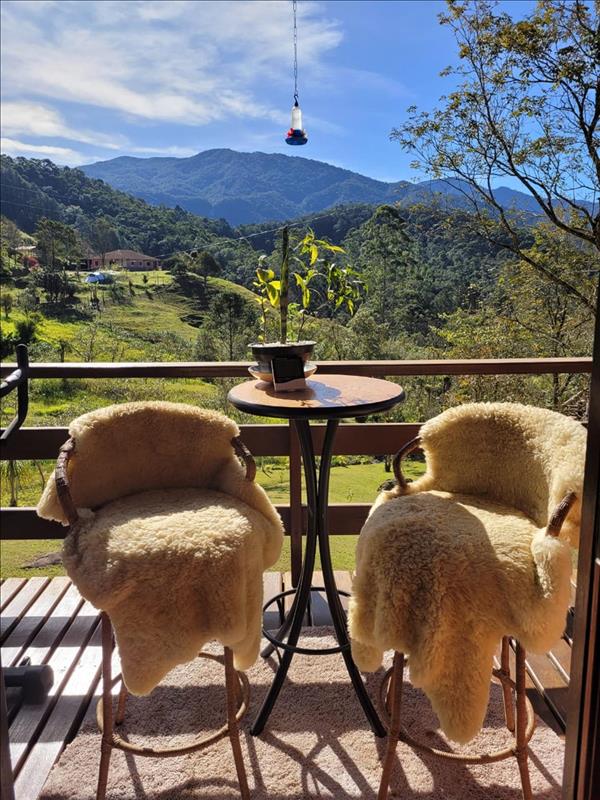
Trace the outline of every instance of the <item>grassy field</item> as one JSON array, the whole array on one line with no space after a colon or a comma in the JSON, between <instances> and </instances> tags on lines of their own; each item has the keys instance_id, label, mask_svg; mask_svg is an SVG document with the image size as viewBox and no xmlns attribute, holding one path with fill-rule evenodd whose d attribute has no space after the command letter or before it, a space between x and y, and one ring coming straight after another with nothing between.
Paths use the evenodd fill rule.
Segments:
<instances>
[{"instance_id":1,"label":"grassy field","mask_svg":"<svg viewBox=\"0 0 600 800\"><path fill-rule=\"evenodd\" d=\"M103 298L100 312L92 312L89 306L91 288L83 282L84 274L70 276L79 283L77 293L81 305L59 309L43 304L34 347L36 360L58 361L61 350L65 361L155 361L192 360L198 329L187 322L198 311L192 302L165 290L173 279L169 273L156 271L145 273L118 273L116 280L124 295L119 303L112 299L108 288L98 289L98 296ZM150 399L181 402L221 409L243 422L245 418L227 405L226 393L233 380L204 381L197 379L93 379L38 379L31 383L28 425L65 425L82 413L113 403ZM390 477L381 463L351 463L337 457L332 471L330 497L332 502L372 502L381 483ZM17 488L17 506L36 505L43 486L54 466L54 461L2 463L0 488L3 507L12 504L11 484ZM61 568L23 569L23 564L58 548L59 542L51 541L6 541L1 544L1 577L61 574ZM259 459L258 479L274 502L287 503L289 476L286 459ZM333 536L331 541L335 567L339 569L352 569L356 536ZM10 289L16 302L7 320L3 314L0 324L1 334L13 333L16 323L26 317L17 302L20 289ZM218 278L208 278L211 293L236 291L251 299L252 292ZM0 408L4 425L15 414L13 395ZM289 569L289 541L286 541L281 559L273 569Z\"/></svg>"},{"instance_id":2,"label":"grassy field","mask_svg":"<svg viewBox=\"0 0 600 800\"><path fill-rule=\"evenodd\" d=\"M113 302L107 289L97 291L104 299L100 313L93 313L87 304L89 291L80 275L78 294L80 306L58 309L43 303L32 352L36 361L58 361L61 350L64 361L153 361L193 360L198 329L185 320L196 311L193 303L163 289L173 280L169 273L149 271L146 285L142 273L119 273L117 283L125 293L125 302ZM225 382L208 382L195 379L145 379L101 380L36 380L31 384L28 425L64 424L84 412L108 404L135 400L152 399L185 402L213 407L223 406L226 387ZM11 289L16 303L8 318L3 313L0 319L0 335L13 334L16 323L25 319L25 314L18 306L19 290ZM14 414L14 399L11 395L1 406L2 423L6 423ZM209 284L213 291L241 288L220 279L210 279ZM128 286L131 279L133 295Z\"/></svg>"},{"instance_id":3,"label":"grassy field","mask_svg":"<svg viewBox=\"0 0 600 800\"><path fill-rule=\"evenodd\" d=\"M385 472L383 463L368 463L345 466L334 466L331 473L330 502L358 502L369 503L374 500L379 485L391 476ZM26 570L22 565L40 556L57 550L61 543L54 540L6 541L1 543L0 573L2 578L15 576L54 575L64 574L60 566ZM289 474L287 465L281 464L272 465L262 464L260 459L257 479L275 503L287 503ZM355 548L357 536L352 535L331 535L331 546L335 569L353 569ZM19 497L19 505L34 505L40 495L41 475L29 464L22 476L22 491ZM287 536L280 559L272 569L282 571L289 569L290 563L289 540ZM408 462L406 475L414 478L423 472L423 465L419 462ZM2 480L2 505L7 505L6 483ZM48 475L52 468L52 462L42 462L44 469Z\"/></svg>"}]
</instances>

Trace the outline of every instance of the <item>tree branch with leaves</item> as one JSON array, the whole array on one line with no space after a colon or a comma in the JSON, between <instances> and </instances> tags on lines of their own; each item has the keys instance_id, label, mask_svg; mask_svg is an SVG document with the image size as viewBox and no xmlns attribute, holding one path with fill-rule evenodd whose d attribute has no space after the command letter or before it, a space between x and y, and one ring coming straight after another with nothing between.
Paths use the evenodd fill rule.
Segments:
<instances>
[{"instance_id":1,"label":"tree branch with leaves","mask_svg":"<svg viewBox=\"0 0 600 800\"><path fill-rule=\"evenodd\" d=\"M580 0L541 0L526 18L515 21L494 2L483 0L447 0L447 12L440 15L441 23L452 28L459 50L460 64L441 73L458 77L458 88L442 99L444 106L429 112L410 107L407 121L392 131L391 138L417 157L412 165L433 177L450 180L474 211L474 227L482 236L496 235L495 243L511 251L546 278L554 282L590 311L595 308L595 291L586 292L562 273L560 264L550 265L532 256L522 238L523 217L504 202L498 184L503 178L516 182L535 199L538 209L556 228L593 247L593 260L600 259L600 161L598 127L600 120L600 29L597 7Z\"/></svg>"}]
</instances>

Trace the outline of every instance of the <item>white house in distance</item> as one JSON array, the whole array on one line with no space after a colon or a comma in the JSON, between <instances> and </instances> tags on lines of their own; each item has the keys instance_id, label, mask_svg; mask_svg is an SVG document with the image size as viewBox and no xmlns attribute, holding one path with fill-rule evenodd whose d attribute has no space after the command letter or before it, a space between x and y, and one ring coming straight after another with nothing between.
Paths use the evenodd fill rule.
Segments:
<instances>
[{"instance_id":1,"label":"white house in distance","mask_svg":"<svg viewBox=\"0 0 600 800\"><path fill-rule=\"evenodd\" d=\"M136 271L142 271L160 269L160 264L159 259L136 251L119 249L105 253L103 261L102 255L91 255L85 259L87 269L94 270L112 267L118 269L122 269Z\"/></svg>"}]
</instances>

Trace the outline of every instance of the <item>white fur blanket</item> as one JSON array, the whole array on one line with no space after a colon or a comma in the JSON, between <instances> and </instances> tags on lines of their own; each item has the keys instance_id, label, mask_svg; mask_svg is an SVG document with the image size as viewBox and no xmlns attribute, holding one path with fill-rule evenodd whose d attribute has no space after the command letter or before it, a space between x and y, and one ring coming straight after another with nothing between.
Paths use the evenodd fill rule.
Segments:
<instances>
[{"instance_id":1,"label":"white fur blanket","mask_svg":"<svg viewBox=\"0 0 600 800\"><path fill-rule=\"evenodd\" d=\"M283 534L281 520L261 487L245 478L245 472L235 456L230 440L239 434L236 424L221 415L176 403L134 403L102 409L77 419L69 429L77 444L68 472L80 518L70 529L63 546L63 559L68 573L85 598L108 613L114 626L125 684L133 694L148 694L175 665L191 660L208 640L216 639L233 650L235 667L246 670L258 656L261 632L263 571L279 558ZM52 477L38 506L39 515L64 521Z\"/></svg>"},{"instance_id":2,"label":"white fur blanket","mask_svg":"<svg viewBox=\"0 0 600 800\"><path fill-rule=\"evenodd\" d=\"M581 425L558 414L511 404L475 404L446 412L423 426L420 434L427 459L427 474L411 485L380 494L360 534L349 620L353 656L360 669L375 670L381 665L384 650L393 649L408 654L411 681L426 692L446 734L457 742L467 742L480 730L488 701L493 655L503 635L515 635L532 652L545 652L561 637L569 600L571 565L570 541L579 512L577 503L559 539L544 535L550 509L570 490L581 493L586 433ZM459 434L460 423L467 426L466 446ZM457 493L460 486L467 483L468 493Z\"/></svg>"}]
</instances>

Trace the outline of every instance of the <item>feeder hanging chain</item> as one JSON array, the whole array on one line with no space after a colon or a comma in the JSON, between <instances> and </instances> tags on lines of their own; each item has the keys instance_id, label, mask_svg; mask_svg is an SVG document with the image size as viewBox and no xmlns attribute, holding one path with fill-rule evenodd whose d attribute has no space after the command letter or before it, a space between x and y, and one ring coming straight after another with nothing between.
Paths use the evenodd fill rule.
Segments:
<instances>
[{"instance_id":1,"label":"feeder hanging chain","mask_svg":"<svg viewBox=\"0 0 600 800\"><path fill-rule=\"evenodd\" d=\"M296 19L297 7L297 0L293 0L293 31L294 53L294 96L295 104L298 105L298 92L297 79L298 75L297 54L297 23Z\"/></svg>"}]
</instances>

